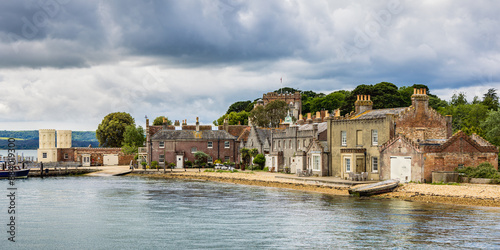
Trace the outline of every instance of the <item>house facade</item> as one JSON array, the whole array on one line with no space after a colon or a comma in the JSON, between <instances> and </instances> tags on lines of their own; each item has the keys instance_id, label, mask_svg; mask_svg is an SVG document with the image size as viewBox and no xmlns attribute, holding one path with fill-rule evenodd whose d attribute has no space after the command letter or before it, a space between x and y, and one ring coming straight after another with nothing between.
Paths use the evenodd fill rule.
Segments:
<instances>
[{"instance_id":1,"label":"house facade","mask_svg":"<svg viewBox=\"0 0 500 250\"><path fill-rule=\"evenodd\" d=\"M212 163L219 158L223 162L236 162L238 159L238 147L237 138L224 130L202 130L197 119L196 126L183 126L182 130L174 130L167 128L160 130L151 136L150 143L151 161L156 161L161 165L168 163L175 163L176 168L183 168L186 161L195 162L195 153L200 151L210 155L207 162Z\"/></svg>"},{"instance_id":2,"label":"house facade","mask_svg":"<svg viewBox=\"0 0 500 250\"><path fill-rule=\"evenodd\" d=\"M358 96L355 105L355 112L350 114L342 118L337 110L334 117L329 120L328 125L328 144L330 149L331 161L331 175L339 177L344 179L348 178L350 173L354 173L359 174L364 172L368 173L368 180L380 180L380 153L378 147L392 138L396 130L395 121L395 117L402 113L406 108L396 108L372 110L373 103L370 96Z\"/></svg>"},{"instance_id":3,"label":"house facade","mask_svg":"<svg viewBox=\"0 0 500 250\"><path fill-rule=\"evenodd\" d=\"M315 175L324 176L329 174L329 159L327 159L328 149L324 148L326 144L327 134L327 122L319 123L294 126L290 126L283 130L274 130L271 136L271 151L266 160L266 166L273 171L282 171L286 169L291 173L295 173L310 169Z\"/></svg>"}]
</instances>

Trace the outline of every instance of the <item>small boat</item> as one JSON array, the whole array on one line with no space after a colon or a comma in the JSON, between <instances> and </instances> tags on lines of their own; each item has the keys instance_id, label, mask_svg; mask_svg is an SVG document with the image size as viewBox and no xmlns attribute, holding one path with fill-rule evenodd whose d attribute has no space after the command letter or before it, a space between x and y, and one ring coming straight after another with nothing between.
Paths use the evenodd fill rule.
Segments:
<instances>
[{"instance_id":1,"label":"small boat","mask_svg":"<svg viewBox=\"0 0 500 250\"><path fill-rule=\"evenodd\" d=\"M21 169L17 168L12 171L13 175L14 178L18 179L23 178L27 178L29 173L29 170L31 169ZM11 171L9 170L0 170L0 179L8 179L11 173Z\"/></svg>"},{"instance_id":2,"label":"small boat","mask_svg":"<svg viewBox=\"0 0 500 250\"><path fill-rule=\"evenodd\" d=\"M358 185L353 187L349 189L349 193L353 195L363 196L367 196L389 192L390 192L398 186L399 182L399 180L388 180L384 181L371 184L362 185Z\"/></svg>"}]
</instances>

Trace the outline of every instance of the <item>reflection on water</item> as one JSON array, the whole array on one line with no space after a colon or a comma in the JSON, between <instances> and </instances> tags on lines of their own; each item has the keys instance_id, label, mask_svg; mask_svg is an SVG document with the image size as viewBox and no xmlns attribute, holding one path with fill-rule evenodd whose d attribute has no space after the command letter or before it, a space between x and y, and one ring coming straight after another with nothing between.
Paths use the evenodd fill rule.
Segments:
<instances>
[{"instance_id":1,"label":"reflection on water","mask_svg":"<svg viewBox=\"0 0 500 250\"><path fill-rule=\"evenodd\" d=\"M402 201L376 200L333 196L280 189L199 181L161 180L126 176L122 177L79 177L32 179L17 182L18 192L17 242L9 249L110 249L206 248L227 249L354 248L499 248L500 208L473 208L445 205L426 204ZM6 195L1 195L0 203L7 205ZM7 213L0 219L7 224ZM1 182L6 193L7 182Z\"/></svg>"}]
</instances>

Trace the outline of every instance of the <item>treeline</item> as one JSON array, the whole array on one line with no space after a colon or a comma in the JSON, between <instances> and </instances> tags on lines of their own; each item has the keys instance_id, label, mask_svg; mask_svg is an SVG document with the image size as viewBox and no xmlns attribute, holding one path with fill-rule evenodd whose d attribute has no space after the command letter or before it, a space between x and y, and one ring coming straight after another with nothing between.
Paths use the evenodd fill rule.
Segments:
<instances>
[{"instance_id":1,"label":"treeline","mask_svg":"<svg viewBox=\"0 0 500 250\"><path fill-rule=\"evenodd\" d=\"M8 138L15 138L16 149L38 149L39 145L39 133L37 130L23 131L12 131L2 130L0 133L0 149L8 149ZM95 131L72 131L72 147L87 147L90 145L93 147L97 147L99 144L97 140Z\"/></svg>"},{"instance_id":2,"label":"treeline","mask_svg":"<svg viewBox=\"0 0 500 250\"><path fill-rule=\"evenodd\" d=\"M467 102L466 93L458 93L454 95L450 101L445 101L432 94L428 87L422 84L415 84L411 86L406 86L398 87L392 83L387 82L383 82L372 85L363 84L358 86L353 91L341 90L327 94L310 91L301 91L287 87L274 91L280 93L290 93L301 92L302 108L302 114L313 113L323 110L327 110L332 111L340 108L341 116L354 111L354 104L358 95L370 95L373 102L373 109L379 109L411 106L411 97L414 93L414 89L426 89L429 100L429 106L441 113L443 115L452 115L453 119L453 132L461 130L468 134L475 133L483 137L495 145L500 146L500 122L499 99L495 89L490 89L482 96L475 96L472 102ZM248 124L248 117L253 117L255 121L260 119L259 114L253 110L254 105L257 100L252 101L239 101L234 103L228 108L227 112L218 119L214 121L214 125L221 125L224 119L228 119L230 125L244 124ZM286 113L278 112L281 116L277 119L285 119Z\"/></svg>"}]
</instances>

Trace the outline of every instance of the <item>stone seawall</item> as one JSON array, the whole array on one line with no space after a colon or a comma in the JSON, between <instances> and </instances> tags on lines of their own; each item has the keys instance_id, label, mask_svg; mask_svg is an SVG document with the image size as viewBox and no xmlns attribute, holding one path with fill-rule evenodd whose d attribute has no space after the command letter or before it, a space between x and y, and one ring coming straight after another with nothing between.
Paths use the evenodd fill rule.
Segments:
<instances>
[{"instance_id":1,"label":"stone seawall","mask_svg":"<svg viewBox=\"0 0 500 250\"><path fill-rule=\"evenodd\" d=\"M395 199L431 203L438 203L458 205L477 206L500 207L500 185L461 184L459 185L438 185L409 183L398 187L394 192L373 196L372 199ZM349 196L348 192L349 186L323 183L310 183L298 180L282 178L276 178L276 174L260 172L251 173L247 172L228 173L208 172L183 172L163 173L163 171L139 171L135 170L131 175L147 176L155 178L200 180L270 187L283 188L336 195Z\"/></svg>"}]
</instances>

